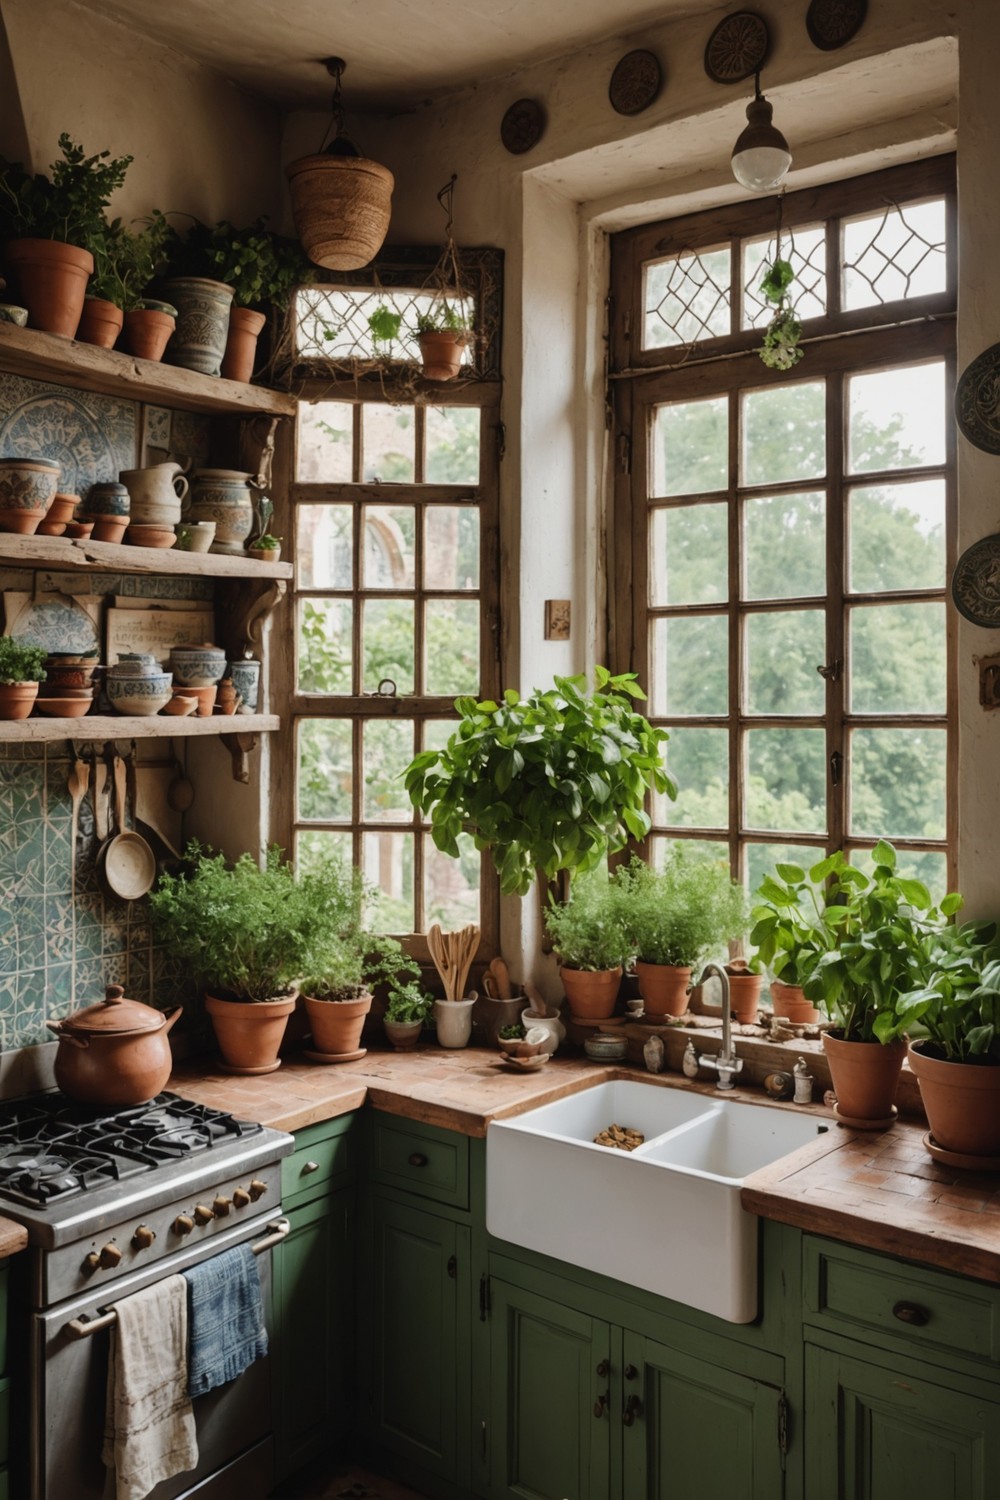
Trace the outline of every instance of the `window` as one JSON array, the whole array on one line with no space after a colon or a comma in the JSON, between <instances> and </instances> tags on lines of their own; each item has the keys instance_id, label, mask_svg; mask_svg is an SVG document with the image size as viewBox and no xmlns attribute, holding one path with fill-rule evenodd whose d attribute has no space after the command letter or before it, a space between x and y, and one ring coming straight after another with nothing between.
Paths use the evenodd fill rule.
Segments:
<instances>
[{"instance_id":1,"label":"window","mask_svg":"<svg viewBox=\"0 0 1000 1500\"><path fill-rule=\"evenodd\" d=\"M733 871L754 886L778 858L809 863L839 846L860 862L880 835L895 841L908 868L941 891L953 880L953 664L945 584L953 549L954 425L947 419L954 378L953 164L948 158L782 199L782 254L792 262L806 356L790 372L768 371L754 353L771 310L758 291L762 267L775 256L776 199L626 232L614 244L613 376L619 434L614 567L629 582L611 624L616 668L634 668L648 689L650 717L670 730L668 761L681 790L676 802L654 799L652 853L679 838L728 854Z\"/></svg>"}]
</instances>

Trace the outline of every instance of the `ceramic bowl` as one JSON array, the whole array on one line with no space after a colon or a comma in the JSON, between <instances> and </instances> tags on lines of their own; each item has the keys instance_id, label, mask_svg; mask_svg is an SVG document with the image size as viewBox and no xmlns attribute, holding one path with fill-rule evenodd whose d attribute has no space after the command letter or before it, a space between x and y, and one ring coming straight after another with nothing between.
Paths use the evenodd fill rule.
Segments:
<instances>
[{"instance_id":1,"label":"ceramic bowl","mask_svg":"<svg viewBox=\"0 0 1000 1500\"><path fill-rule=\"evenodd\" d=\"M619 1061L625 1059L627 1052L627 1040L623 1037L597 1034L586 1038L583 1043L585 1054L593 1060L606 1061Z\"/></svg>"},{"instance_id":2,"label":"ceramic bowl","mask_svg":"<svg viewBox=\"0 0 1000 1500\"><path fill-rule=\"evenodd\" d=\"M28 309L12 304L0 303L0 322L6 322L22 328L26 327L29 317Z\"/></svg>"},{"instance_id":3,"label":"ceramic bowl","mask_svg":"<svg viewBox=\"0 0 1000 1500\"><path fill-rule=\"evenodd\" d=\"M159 526L137 523L133 519L128 526L127 541L132 544L145 547L165 549L173 547L176 542L176 533L168 526Z\"/></svg>"},{"instance_id":4,"label":"ceramic bowl","mask_svg":"<svg viewBox=\"0 0 1000 1500\"><path fill-rule=\"evenodd\" d=\"M40 695L35 701L35 710L42 715L58 717L80 717L88 713L92 705L94 697L90 694L84 697L63 696L44 697Z\"/></svg>"},{"instance_id":5,"label":"ceramic bowl","mask_svg":"<svg viewBox=\"0 0 1000 1500\"><path fill-rule=\"evenodd\" d=\"M541 1053L545 1045L547 1038L546 1034L537 1028L530 1028L523 1038L497 1038L497 1045L507 1058L528 1058L536 1056Z\"/></svg>"},{"instance_id":6,"label":"ceramic bowl","mask_svg":"<svg viewBox=\"0 0 1000 1500\"><path fill-rule=\"evenodd\" d=\"M192 552L207 553L214 541L216 530L216 522L185 522L177 526L177 534L178 538L177 545L178 549Z\"/></svg>"},{"instance_id":7,"label":"ceramic bowl","mask_svg":"<svg viewBox=\"0 0 1000 1500\"><path fill-rule=\"evenodd\" d=\"M167 672L129 677L113 675L113 668L106 678L105 687L110 704L115 712L130 715L149 715L158 713L171 698L171 674Z\"/></svg>"},{"instance_id":8,"label":"ceramic bowl","mask_svg":"<svg viewBox=\"0 0 1000 1500\"><path fill-rule=\"evenodd\" d=\"M141 676L146 677L153 676L163 671L156 656L151 653L128 653L124 652L119 654L117 661L107 669L109 677L128 678Z\"/></svg>"},{"instance_id":9,"label":"ceramic bowl","mask_svg":"<svg viewBox=\"0 0 1000 1500\"><path fill-rule=\"evenodd\" d=\"M170 653L170 665L176 683L185 686L210 686L217 683L223 678L226 668L226 652L210 643L198 646L174 646Z\"/></svg>"}]
</instances>

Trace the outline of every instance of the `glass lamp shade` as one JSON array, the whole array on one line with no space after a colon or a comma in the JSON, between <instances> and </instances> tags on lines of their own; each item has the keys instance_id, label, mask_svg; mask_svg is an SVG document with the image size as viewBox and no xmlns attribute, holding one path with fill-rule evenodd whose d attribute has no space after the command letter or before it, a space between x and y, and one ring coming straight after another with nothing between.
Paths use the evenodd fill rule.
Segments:
<instances>
[{"instance_id":1,"label":"glass lamp shade","mask_svg":"<svg viewBox=\"0 0 1000 1500\"><path fill-rule=\"evenodd\" d=\"M746 108L748 123L734 145L731 164L734 176L741 185L753 191L766 191L776 188L784 179L791 165L792 157L785 138L772 123L773 106L762 96L758 96Z\"/></svg>"}]
</instances>

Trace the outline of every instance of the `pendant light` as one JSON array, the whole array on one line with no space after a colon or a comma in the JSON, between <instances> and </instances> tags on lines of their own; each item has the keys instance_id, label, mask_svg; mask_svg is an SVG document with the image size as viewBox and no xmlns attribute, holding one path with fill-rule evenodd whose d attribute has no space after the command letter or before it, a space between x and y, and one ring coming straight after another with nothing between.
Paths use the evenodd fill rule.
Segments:
<instances>
[{"instance_id":1,"label":"pendant light","mask_svg":"<svg viewBox=\"0 0 1000 1500\"><path fill-rule=\"evenodd\" d=\"M741 185L755 192L768 192L779 186L784 179L791 165L792 157L785 136L772 124L773 108L760 91L759 71L755 75L755 96L746 109L748 124L738 138L733 149L731 163L734 176Z\"/></svg>"}]
</instances>

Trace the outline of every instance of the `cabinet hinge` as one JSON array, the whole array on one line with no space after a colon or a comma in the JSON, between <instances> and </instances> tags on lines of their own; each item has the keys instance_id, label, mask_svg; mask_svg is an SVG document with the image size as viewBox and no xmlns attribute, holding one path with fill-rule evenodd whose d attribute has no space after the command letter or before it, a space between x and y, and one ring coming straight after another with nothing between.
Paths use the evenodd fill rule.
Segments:
<instances>
[{"instance_id":1,"label":"cabinet hinge","mask_svg":"<svg viewBox=\"0 0 1000 1500\"><path fill-rule=\"evenodd\" d=\"M484 1272L481 1276L479 1291L479 1309L481 1322L486 1322L491 1309L490 1288L490 1280L488 1274Z\"/></svg>"},{"instance_id":2,"label":"cabinet hinge","mask_svg":"<svg viewBox=\"0 0 1000 1500\"><path fill-rule=\"evenodd\" d=\"M788 1450L789 1403L786 1395L783 1390L778 1399L777 1427L778 1445L782 1460L782 1468L784 1468L784 1460Z\"/></svg>"}]
</instances>

